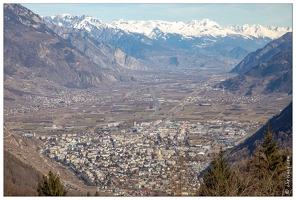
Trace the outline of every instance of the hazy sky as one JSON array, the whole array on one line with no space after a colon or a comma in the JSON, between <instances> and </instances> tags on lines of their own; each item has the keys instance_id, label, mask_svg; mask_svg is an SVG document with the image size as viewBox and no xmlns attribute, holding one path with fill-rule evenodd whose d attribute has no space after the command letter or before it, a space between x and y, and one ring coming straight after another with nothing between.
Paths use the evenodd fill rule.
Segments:
<instances>
[{"instance_id":1,"label":"hazy sky","mask_svg":"<svg viewBox=\"0 0 296 200\"><path fill-rule=\"evenodd\" d=\"M101 19L104 23L109 23L114 20L118 19L131 20L149 20L178 21L182 21L186 23L193 19L201 20L207 18L214 21L223 26L234 24L241 26L245 24L259 24L267 26L280 26L287 27L292 26L292 3L285 3L281 4L277 3L258 3L245 4L241 3L237 4L233 3L211 3L207 4L193 3L190 1L180 1L188 3L174 3L177 1L168 1L173 3L143 3L144 1L135 1L140 3L112 3L115 1L110 0L111 3L102 3L107 1L95 1L100 3L82 3L76 4L64 3L58 4L54 3L46 4L44 3L40 4L32 3L28 4L20 3L24 6L36 13L42 16L50 16L59 14L88 15ZM57 2L68 2L66 1L54 1ZM90 1L82 1L86 2ZM160 2L164 1L156 1Z\"/></svg>"}]
</instances>

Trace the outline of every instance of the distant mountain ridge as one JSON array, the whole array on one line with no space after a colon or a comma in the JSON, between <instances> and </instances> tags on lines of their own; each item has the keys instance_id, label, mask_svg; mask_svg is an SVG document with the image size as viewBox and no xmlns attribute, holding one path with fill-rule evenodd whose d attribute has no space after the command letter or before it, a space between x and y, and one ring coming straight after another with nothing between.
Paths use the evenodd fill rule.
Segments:
<instances>
[{"instance_id":1,"label":"distant mountain ridge","mask_svg":"<svg viewBox=\"0 0 296 200\"><path fill-rule=\"evenodd\" d=\"M142 34L146 36L151 39L155 39L161 35L159 34L178 34L182 35L184 39L191 39L191 37L200 37L204 36L223 37L233 35L238 35L242 36L246 38L252 38L267 37L271 39L277 38L288 32L292 32L292 27L285 28L285 27L264 26L256 24L257 25L251 25L247 24L242 26L232 25L225 27L220 26L219 24L209 19L195 20L191 20L190 22L186 23L179 21L175 22L171 22L158 20L139 21L119 19L114 21L109 24L103 22L103 21L93 17L84 15L80 16L76 16L67 14L58 15L49 17L44 17L45 20L51 21L57 23L61 26L71 26L79 29L84 28L88 29L89 27L94 26L105 28L111 28L123 30L130 33L137 33Z\"/></svg>"},{"instance_id":2,"label":"distant mountain ridge","mask_svg":"<svg viewBox=\"0 0 296 200\"><path fill-rule=\"evenodd\" d=\"M217 23L208 19L198 20L192 20L188 23L180 22L170 22L158 20L140 21L115 20L109 24L93 17L84 15L80 16L65 14L59 14L61 15L43 17L43 19L61 26L76 28L85 30L89 32L97 39L106 41L120 48L119 44L113 43L103 34L107 31L110 34L117 35L117 37L121 37L125 34L130 35L127 37L132 37L143 45L149 45L145 48L149 48L154 45L156 41L169 46L174 47L192 50L201 49L206 49L211 51L222 45L229 45L242 48L248 51L253 51L261 47L268 42L285 34L285 33L293 31L291 27L287 28L270 26L254 25L245 25L243 26L233 25L226 27L222 27ZM219 51L220 52L230 51L224 48ZM124 49L121 49L127 53Z\"/></svg>"},{"instance_id":3,"label":"distant mountain ridge","mask_svg":"<svg viewBox=\"0 0 296 200\"><path fill-rule=\"evenodd\" d=\"M43 19L58 26L83 30L89 33L96 41L108 43L118 48L126 54L135 58L150 69L182 68L186 67L193 68L218 68L227 70L231 70L234 66L250 52L254 51L259 48L261 48L274 38L279 37L287 32L292 30L291 28L275 27L264 27L260 25L252 25L223 27L216 23L208 19L200 20L192 20L188 23L180 22L167 22L158 20L142 21L134 21L116 20L109 24L105 23L101 20L87 15L78 16L66 14L62 14L54 16L45 16ZM178 59L178 65L171 65L170 59Z\"/></svg>"}]
</instances>

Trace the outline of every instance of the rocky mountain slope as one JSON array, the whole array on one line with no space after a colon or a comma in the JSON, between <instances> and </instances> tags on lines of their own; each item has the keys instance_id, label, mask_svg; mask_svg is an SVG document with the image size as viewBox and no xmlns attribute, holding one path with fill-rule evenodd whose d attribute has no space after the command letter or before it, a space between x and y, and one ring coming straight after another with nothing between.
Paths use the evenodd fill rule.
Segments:
<instances>
[{"instance_id":1,"label":"rocky mountain slope","mask_svg":"<svg viewBox=\"0 0 296 200\"><path fill-rule=\"evenodd\" d=\"M246 72L251 68L259 64L259 63L263 63L266 62L279 52L281 51L285 51L292 50L292 33L290 32L288 33L287 33L281 37L270 42L265 46L261 48L256 51L249 54L234 68L229 72L234 73L242 73Z\"/></svg>"},{"instance_id":2,"label":"rocky mountain slope","mask_svg":"<svg viewBox=\"0 0 296 200\"><path fill-rule=\"evenodd\" d=\"M279 141L281 146L288 148L292 148L292 101L280 114L275 116L268 121L274 134L275 134L275 139ZM266 128L266 125L259 130L245 141L239 145L235 147L228 152L230 161L235 161L239 160L243 157L246 157L252 154L257 144L264 138L263 134Z\"/></svg>"},{"instance_id":3,"label":"rocky mountain slope","mask_svg":"<svg viewBox=\"0 0 296 200\"><path fill-rule=\"evenodd\" d=\"M143 65L133 57L125 54L124 52L117 48L105 42L99 42L94 39L89 33L83 30L72 28L62 27L55 25L52 23L46 23L48 27L61 37L70 43L80 51L89 57L93 62L102 67L111 69L115 71L121 72L126 69L133 70L145 70L148 68Z\"/></svg>"},{"instance_id":4,"label":"rocky mountain slope","mask_svg":"<svg viewBox=\"0 0 296 200\"><path fill-rule=\"evenodd\" d=\"M115 81L131 81L131 78L125 77L123 71L138 69L145 70L145 66L139 63L135 58L128 56L119 49L109 44L97 42L85 32L78 30L71 29L71 34L68 29L58 28L54 29L57 33L47 26L41 17L24 7L18 4L4 4L4 89L6 100L27 93L38 94L42 93L43 95L54 90L73 88L78 88L99 87L103 85L111 84Z\"/></svg>"},{"instance_id":5,"label":"rocky mountain slope","mask_svg":"<svg viewBox=\"0 0 296 200\"><path fill-rule=\"evenodd\" d=\"M247 72L242 73L237 76L227 80L219 84L219 88L225 87L225 89L229 90L235 93L250 95L255 95L264 93L266 94L274 92L286 93L291 94L292 92L292 34L288 33L280 38L273 41L268 44L262 49L260 49L255 52L248 55L241 63L245 63L245 65L242 64L240 70Z\"/></svg>"},{"instance_id":6,"label":"rocky mountain slope","mask_svg":"<svg viewBox=\"0 0 296 200\"><path fill-rule=\"evenodd\" d=\"M4 72L5 76L22 79L28 79L31 73L32 76L43 77L62 86L71 87L75 87L98 86L105 79L103 74L100 72L101 68L93 62L90 62L88 58L64 40L59 37L45 25L40 17L24 7L16 4L4 4Z\"/></svg>"},{"instance_id":7,"label":"rocky mountain slope","mask_svg":"<svg viewBox=\"0 0 296 200\"><path fill-rule=\"evenodd\" d=\"M86 191L90 191L94 188L87 186L73 174L69 170L67 167L58 164L58 163L44 155L41 149L42 143L39 139L35 138L29 139L18 134L14 131L9 129L4 126L3 137L4 163L4 178L5 184L4 189L5 195L21 196L34 195L34 192L37 192L37 187L38 181L42 180L42 176L40 175L47 174L51 169L54 173L59 174L62 183L67 187L65 188L70 189L68 195L72 195L79 196L86 193ZM27 195L25 193L27 189Z\"/></svg>"},{"instance_id":8,"label":"rocky mountain slope","mask_svg":"<svg viewBox=\"0 0 296 200\"><path fill-rule=\"evenodd\" d=\"M4 149L4 160L3 158L4 164L4 196L33 196L37 195L37 193L38 181L42 180L42 174L31 166L22 162L15 156L8 151Z\"/></svg>"}]
</instances>

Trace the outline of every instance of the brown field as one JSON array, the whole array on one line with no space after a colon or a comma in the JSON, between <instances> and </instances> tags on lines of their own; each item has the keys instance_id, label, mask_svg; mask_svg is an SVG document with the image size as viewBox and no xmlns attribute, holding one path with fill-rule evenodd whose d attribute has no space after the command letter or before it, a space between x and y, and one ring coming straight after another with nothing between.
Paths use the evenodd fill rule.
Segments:
<instances>
[{"instance_id":1,"label":"brown field","mask_svg":"<svg viewBox=\"0 0 296 200\"><path fill-rule=\"evenodd\" d=\"M170 119L196 121L196 120L205 121L213 119L221 119L232 120L265 122L281 111L291 100L291 96L281 96L279 101L276 97L262 96L260 101L247 103L233 102L230 104L227 102L212 102L210 106L200 106L199 101L195 102L177 103L164 103L160 104L161 108L160 112L154 114L153 110L146 109L153 104L145 101L131 101L126 99L116 102L108 102L103 104L96 102L90 102L86 104L76 104L62 109L54 110L49 110L52 112L41 112L31 113L29 117L21 115L5 117L5 123L12 128L21 128L26 131L30 132L43 133L55 131L48 129L44 129L44 127L52 127L53 125L66 127L70 125L72 131L81 131L88 130L102 123L107 123L111 121L131 121L136 120L157 119L163 117L169 117ZM167 96L173 99L179 99L183 100L188 97L188 93L171 93L168 91L159 95L156 94L156 98ZM199 98L215 98L218 91L204 93L203 91L198 93ZM144 95L138 91L134 98L139 98ZM142 91L146 94L147 90ZM266 102L264 104L259 102Z\"/></svg>"}]
</instances>

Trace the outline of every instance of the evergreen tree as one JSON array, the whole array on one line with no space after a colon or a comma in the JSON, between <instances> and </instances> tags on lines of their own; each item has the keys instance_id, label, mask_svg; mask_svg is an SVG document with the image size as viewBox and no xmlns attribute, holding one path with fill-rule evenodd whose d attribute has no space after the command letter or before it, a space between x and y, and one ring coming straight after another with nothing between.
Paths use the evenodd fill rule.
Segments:
<instances>
[{"instance_id":1,"label":"evergreen tree","mask_svg":"<svg viewBox=\"0 0 296 200\"><path fill-rule=\"evenodd\" d=\"M269 123L268 123L264 132L264 140L260 143L258 147L255 151L249 162L247 170L252 177L253 181L252 189L250 189L250 195L261 196L281 196L285 194L285 179L286 163L287 155L281 153L278 143L274 138L274 134L273 134Z\"/></svg>"},{"instance_id":2,"label":"evergreen tree","mask_svg":"<svg viewBox=\"0 0 296 200\"><path fill-rule=\"evenodd\" d=\"M37 190L38 196L66 196L67 192L68 192L64 187L60 181L60 180L59 176L55 174L51 171L50 170L48 176L44 175L43 176L43 180L42 180L38 183L38 187Z\"/></svg>"},{"instance_id":3,"label":"evergreen tree","mask_svg":"<svg viewBox=\"0 0 296 200\"><path fill-rule=\"evenodd\" d=\"M204 174L203 179L203 180L198 191L198 195L201 196L231 196L236 195L236 190L233 186L233 182L235 182L234 178L235 178L233 173L224 156L222 150L222 146L218 155L214 160L213 160L209 170Z\"/></svg>"}]
</instances>

